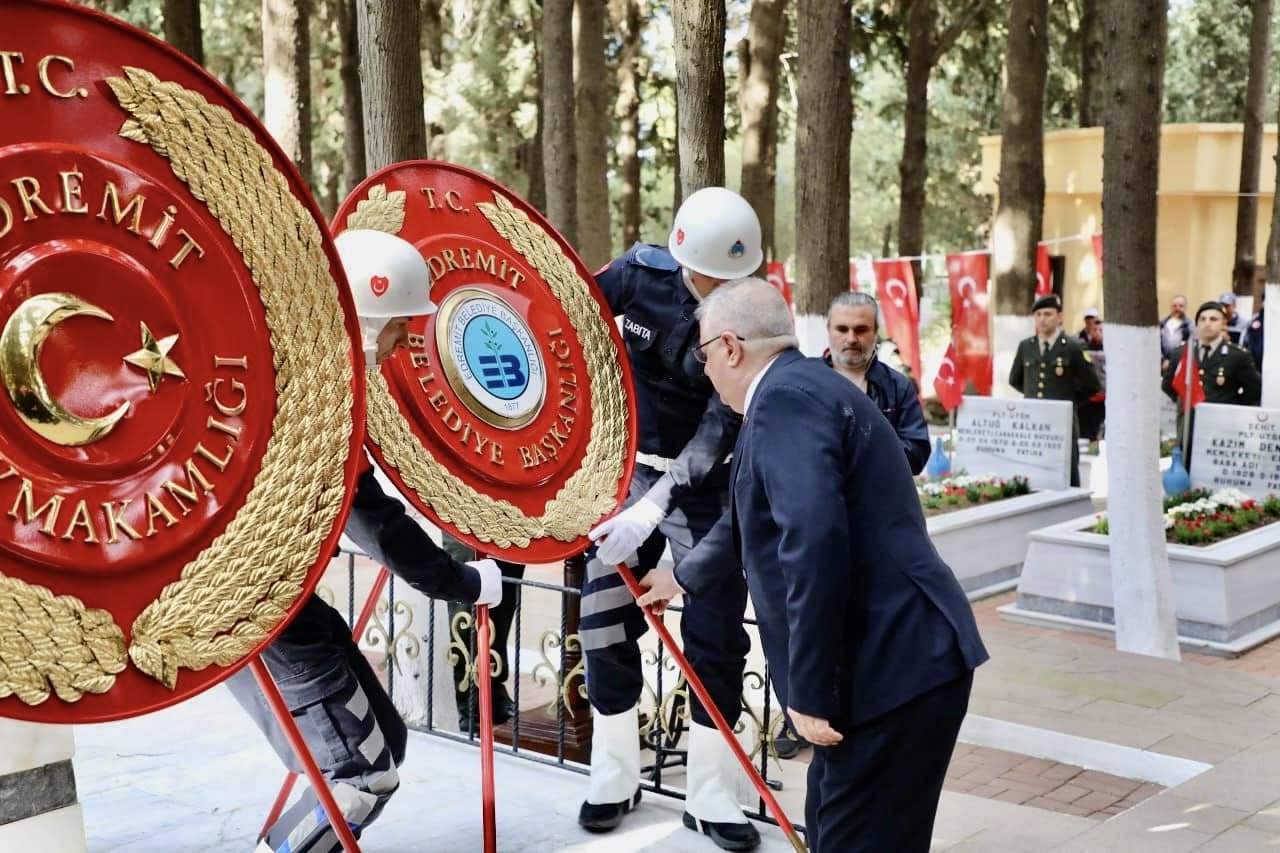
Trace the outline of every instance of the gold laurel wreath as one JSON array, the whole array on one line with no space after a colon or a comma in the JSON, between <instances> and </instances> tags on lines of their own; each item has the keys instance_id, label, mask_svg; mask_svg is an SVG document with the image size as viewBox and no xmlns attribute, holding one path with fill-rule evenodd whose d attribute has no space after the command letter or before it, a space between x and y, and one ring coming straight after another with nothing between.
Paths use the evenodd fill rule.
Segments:
<instances>
[{"instance_id":1,"label":"gold laurel wreath","mask_svg":"<svg viewBox=\"0 0 1280 853\"><path fill-rule=\"evenodd\" d=\"M256 284L265 309L275 369L276 410L259 471L241 509L220 534L134 620L129 654L137 668L173 688L180 667L198 670L213 664L228 666L245 656L269 634L296 600L344 501L344 462L353 430L352 354L339 298L324 249L324 234L250 130L224 108L208 103L200 94L136 68L125 68L125 77L106 81L130 117L119 130L123 137L147 144L169 160L172 170L208 208L240 252Z\"/></svg>"},{"instance_id":2,"label":"gold laurel wreath","mask_svg":"<svg viewBox=\"0 0 1280 853\"><path fill-rule=\"evenodd\" d=\"M581 466L546 505L541 515L529 516L510 502L482 495L448 470L411 430L381 373L370 373L367 392L367 425L369 437L377 444L387 465L397 469L402 480L433 508L442 520L499 547L527 547L532 540L549 537L569 542L586 533L604 514L614 509L628 444L626 398L618 352L609 334L609 327L589 289L556 241L502 195L494 193L494 202L477 205L496 231L539 272L566 313L582 347L591 396L591 431Z\"/></svg>"},{"instance_id":3,"label":"gold laurel wreath","mask_svg":"<svg viewBox=\"0 0 1280 853\"><path fill-rule=\"evenodd\" d=\"M173 689L180 669L235 664L271 632L296 600L342 505L344 464L353 426L352 354L321 231L264 149L227 109L208 103L201 95L136 68L125 67L125 77L106 80L130 117L119 130L122 137L149 145L169 161L174 172L209 209L241 253L263 300L275 367L276 411L260 469L240 511L229 524L134 621L127 655L140 670ZM127 663L124 635L108 610L87 608L81 600L0 574L0 698L15 694L29 706L45 702L52 692L67 703L110 690Z\"/></svg>"},{"instance_id":4,"label":"gold laurel wreath","mask_svg":"<svg viewBox=\"0 0 1280 853\"><path fill-rule=\"evenodd\" d=\"M14 694L27 705L37 705L47 700L52 692L67 703L79 700L85 692L102 693L110 689L127 662L123 632L107 610L86 608L83 602L71 595L56 596L47 588L0 575L0 699Z\"/></svg>"}]
</instances>

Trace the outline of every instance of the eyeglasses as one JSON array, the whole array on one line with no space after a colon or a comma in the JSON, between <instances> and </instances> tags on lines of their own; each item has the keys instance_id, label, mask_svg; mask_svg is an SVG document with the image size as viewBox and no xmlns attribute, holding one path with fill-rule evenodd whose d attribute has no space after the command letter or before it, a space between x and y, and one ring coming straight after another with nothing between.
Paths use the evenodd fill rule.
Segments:
<instances>
[{"instance_id":1,"label":"eyeglasses","mask_svg":"<svg viewBox=\"0 0 1280 853\"><path fill-rule=\"evenodd\" d=\"M730 334L740 342L744 342L747 340L736 333L728 332L723 332L705 341L701 342L695 349L693 353L696 360L700 363L706 363L708 358L706 347L718 340L720 340L724 334Z\"/></svg>"}]
</instances>

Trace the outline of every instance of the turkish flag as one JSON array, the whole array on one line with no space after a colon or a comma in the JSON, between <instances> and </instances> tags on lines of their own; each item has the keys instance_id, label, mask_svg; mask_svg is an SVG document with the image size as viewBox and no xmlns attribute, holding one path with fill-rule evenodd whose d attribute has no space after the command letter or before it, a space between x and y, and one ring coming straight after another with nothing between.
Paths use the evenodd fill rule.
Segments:
<instances>
[{"instance_id":1,"label":"turkish flag","mask_svg":"<svg viewBox=\"0 0 1280 853\"><path fill-rule=\"evenodd\" d=\"M964 388L964 378L958 375L957 371L955 342L953 338L946 351L933 384L938 399L946 411L950 412L959 406L961 402Z\"/></svg>"},{"instance_id":2,"label":"turkish flag","mask_svg":"<svg viewBox=\"0 0 1280 853\"><path fill-rule=\"evenodd\" d=\"M919 308L911 263L903 259L886 259L872 262L877 284L877 294L884 319L885 334L895 342L903 362L910 367L913 377L917 383L922 380L919 338Z\"/></svg>"},{"instance_id":3,"label":"turkish flag","mask_svg":"<svg viewBox=\"0 0 1280 853\"><path fill-rule=\"evenodd\" d=\"M972 381L978 393L984 396L990 396L993 379L993 360L990 342L988 307L988 254L983 252L948 255L946 260L950 289L952 312L952 334L955 371L962 388L966 381Z\"/></svg>"},{"instance_id":4,"label":"turkish flag","mask_svg":"<svg viewBox=\"0 0 1280 853\"><path fill-rule=\"evenodd\" d=\"M772 261L767 264L767 280L783 297L789 309L793 310L793 301L791 287L786 278L784 264L779 261Z\"/></svg>"},{"instance_id":5,"label":"turkish flag","mask_svg":"<svg viewBox=\"0 0 1280 853\"><path fill-rule=\"evenodd\" d=\"M852 292L858 292L859 288L858 281L858 276L857 263L851 259L849 262L849 290Z\"/></svg>"},{"instance_id":6,"label":"turkish flag","mask_svg":"<svg viewBox=\"0 0 1280 853\"><path fill-rule=\"evenodd\" d=\"M1048 245L1042 242L1037 245L1036 266L1036 287L1035 294L1037 298L1053 293L1052 283L1051 268L1049 257Z\"/></svg>"},{"instance_id":7,"label":"turkish flag","mask_svg":"<svg viewBox=\"0 0 1280 853\"><path fill-rule=\"evenodd\" d=\"M1205 401L1205 394L1199 372L1198 365L1193 356L1196 348L1196 342L1193 338L1184 348L1184 356L1180 360L1174 375L1172 384L1175 392L1182 398L1179 410L1185 413L1189 407L1193 408Z\"/></svg>"},{"instance_id":8,"label":"turkish flag","mask_svg":"<svg viewBox=\"0 0 1280 853\"><path fill-rule=\"evenodd\" d=\"M1103 237L1102 233L1092 234L1092 246L1098 266L1099 277L1103 276Z\"/></svg>"}]
</instances>

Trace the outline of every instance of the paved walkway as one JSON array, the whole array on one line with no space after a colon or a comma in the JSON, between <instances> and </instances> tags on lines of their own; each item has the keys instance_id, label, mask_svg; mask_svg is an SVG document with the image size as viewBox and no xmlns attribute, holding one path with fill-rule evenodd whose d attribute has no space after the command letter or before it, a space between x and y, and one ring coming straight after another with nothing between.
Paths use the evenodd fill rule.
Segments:
<instances>
[{"instance_id":1,"label":"paved walkway","mask_svg":"<svg viewBox=\"0 0 1280 853\"><path fill-rule=\"evenodd\" d=\"M971 713L935 826L935 851L1263 851L1280 849L1280 641L1233 661L1193 655L1177 663L1116 652L1105 639L1005 622L995 610L1008 596L980 603L975 609L993 659L976 676ZM221 687L182 706L138 720L77 729L76 775L93 851L246 851L280 780L275 758ZM680 803L652 796L624 832L601 838L578 832L574 815L585 783L581 776L512 759L498 760L498 806L502 851L714 851L710 844L679 827ZM414 734L402 789L367 840L366 851L473 851L479 847L478 766L474 749ZM803 760L780 764L783 805L798 819L803 795ZM776 830L765 826L768 853L790 849Z\"/></svg>"}]
</instances>

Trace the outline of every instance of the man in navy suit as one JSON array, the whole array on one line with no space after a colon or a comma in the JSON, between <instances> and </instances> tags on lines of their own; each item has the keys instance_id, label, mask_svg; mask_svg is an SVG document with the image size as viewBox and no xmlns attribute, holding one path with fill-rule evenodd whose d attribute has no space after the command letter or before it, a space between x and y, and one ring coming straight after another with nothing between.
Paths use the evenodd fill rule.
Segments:
<instances>
[{"instance_id":1,"label":"man in navy suit","mask_svg":"<svg viewBox=\"0 0 1280 853\"><path fill-rule=\"evenodd\" d=\"M805 358L797 351L790 314L778 293L758 278L724 284L699 306L700 346L709 378L726 404L746 417L734 451L730 511L673 575L649 574L642 603L661 603L676 591L663 585L671 579L692 593L706 587L729 562L714 556L735 547L745 570L775 688L801 735L817 746L809 773L805 816L810 845L815 852L927 851L945 773L968 702L974 669L987 659L970 607L956 579L931 545L908 464L896 434L873 402L820 360Z\"/></svg>"}]
</instances>

